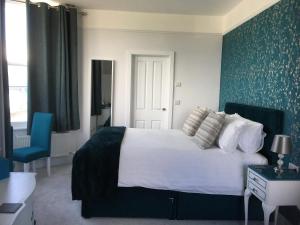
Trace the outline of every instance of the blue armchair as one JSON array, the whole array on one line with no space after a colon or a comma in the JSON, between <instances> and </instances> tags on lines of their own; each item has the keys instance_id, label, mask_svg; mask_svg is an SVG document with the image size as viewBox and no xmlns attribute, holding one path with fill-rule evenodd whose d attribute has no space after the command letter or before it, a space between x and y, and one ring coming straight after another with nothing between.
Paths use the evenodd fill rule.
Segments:
<instances>
[{"instance_id":1,"label":"blue armchair","mask_svg":"<svg viewBox=\"0 0 300 225\"><path fill-rule=\"evenodd\" d=\"M35 168L34 161L41 158L47 158L47 172L50 177L50 171L51 163L50 159L51 147L51 139L52 127L53 115L49 113L43 113L37 112L34 113L31 131L30 146L21 148L14 149L13 154L13 161L24 163L24 172L29 171L29 163L33 162L32 163L32 167Z\"/></svg>"}]
</instances>

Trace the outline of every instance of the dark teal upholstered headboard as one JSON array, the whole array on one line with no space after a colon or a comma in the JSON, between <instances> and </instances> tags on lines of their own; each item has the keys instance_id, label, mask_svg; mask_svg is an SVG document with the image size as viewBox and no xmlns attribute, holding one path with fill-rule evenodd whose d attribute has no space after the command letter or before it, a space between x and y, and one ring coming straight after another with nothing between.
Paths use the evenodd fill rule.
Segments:
<instances>
[{"instance_id":1,"label":"dark teal upholstered headboard","mask_svg":"<svg viewBox=\"0 0 300 225\"><path fill-rule=\"evenodd\" d=\"M265 139L264 146L260 153L264 155L268 160L270 164L275 164L277 160L277 155L270 151L274 135L277 134L281 134L283 129L283 111L272 109L260 107L241 104L233 103L226 103L225 108L225 113L232 114L237 113L243 117L263 124L264 126L264 131L267 135Z\"/></svg>"}]
</instances>

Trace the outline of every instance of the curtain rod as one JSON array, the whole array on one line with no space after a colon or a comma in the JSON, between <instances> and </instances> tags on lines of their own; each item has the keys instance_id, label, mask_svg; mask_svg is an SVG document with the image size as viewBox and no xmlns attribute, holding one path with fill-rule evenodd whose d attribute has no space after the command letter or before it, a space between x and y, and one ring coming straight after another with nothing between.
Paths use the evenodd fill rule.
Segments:
<instances>
[{"instance_id":1,"label":"curtain rod","mask_svg":"<svg viewBox=\"0 0 300 225\"><path fill-rule=\"evenodd\" d=\"M7 0L5 1L11 1L13 2L24 3L25 5L26 1L27 0ZM62 5L64 6L68 9L69 8L76 8L76 6L75 5L67 4L66 5ZM39 5L41 3L46 3L44 2L33 2L29 1L29 3L35 5ZM87 14L86 12L78 11L78 15L79 14L82 16L86 16ZM57 9L58 7L59 6L54 6L48 5L48 8L53 8Z\"/></svg>"}]
</instances>

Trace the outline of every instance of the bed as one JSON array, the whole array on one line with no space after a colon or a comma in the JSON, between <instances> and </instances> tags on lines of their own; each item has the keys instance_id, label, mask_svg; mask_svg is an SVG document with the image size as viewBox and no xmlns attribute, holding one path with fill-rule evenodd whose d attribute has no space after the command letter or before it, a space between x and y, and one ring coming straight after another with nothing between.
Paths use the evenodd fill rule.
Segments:
<instances>
[{"instance_id":1,"label":"bed","mask_svg":"<svg viewBox=\"0 0 300 225\"><path fill-rule=\"evenodd\" d=\"M262 123L267 134L264 147L259 154L247 155L241 152L237 152L230 154L223 153L217 148L201 151L191 139L178 130L164 131L154 131L133 129L127 128L121 147L118 176L118 190L112 196L95 199L82 200L82 216L86 218L95 217L140 217L182 219L242 219L244 215L243 210L244 173L247 166L251 164L274 164L276 160L276 155L269 151L274 134L282 133L283 115L282 111L227 102L225 112L230 114L237 113L246 118ZM250 203L250 219L262 219L262 211L259 201L253 198ZM175 174L174 171L181 171Z\"/></svg>"},{"instance_id":2,"label":"bed","mask_svg":"<svg viewBox=\"0 0 300 225\"><path fill-rule=\"evenodd\" d=\"M244 192L244 179L247 166L255 164L260 165L264 165L268 163L266 158L259 153L253 154L246 154L240 151L235 151L232 153L226 153L216 146L202 151L193 140L193 137L187 136L182 130L157 130L145 129L127 128L122 142L119 168L118 187L141 187L159 190L167 190L184 192L189 193L216 194L242 196Z\"/></svg>"}]
</instances>

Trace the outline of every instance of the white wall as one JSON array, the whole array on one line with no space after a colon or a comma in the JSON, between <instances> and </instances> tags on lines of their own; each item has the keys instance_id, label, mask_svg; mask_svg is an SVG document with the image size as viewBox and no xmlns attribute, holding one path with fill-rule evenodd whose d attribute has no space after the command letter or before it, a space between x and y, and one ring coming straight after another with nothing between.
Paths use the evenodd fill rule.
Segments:
<instances>
[{"instance_id":1,"label":"white wall","mask_svg":"<svg viewBox=\"0 0 300 225\"><path fill-rule=\"evenodd\" d=\"M83 134L83 142L89 138L90 122L91 64L91 59L111 59L115 60L115 69L114 112L114 125L124 125L126 121L125 89L127 68L127 51L133 50L170 51L175 51L175 82L182 82L182 87L174 89L174 94L175 100L181 100L181 105L174 106L173 119L173 127L177 128L181 127L184 120L192 108L198 105L205 106L214 109L218 108L219 91L222 36L218 34L177 33L155 32L129 31L83 28L82 35L82 48L83 52L82 57L83 61L82 80L80 83L80 88L82 96L81 113L81 122Z\"/></svg>"}]
</instances>

